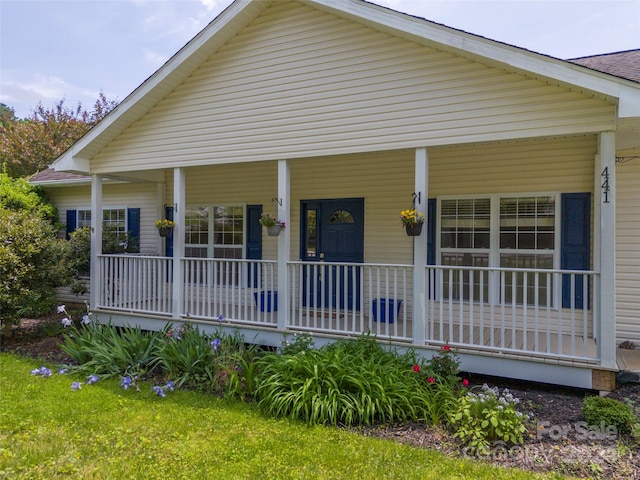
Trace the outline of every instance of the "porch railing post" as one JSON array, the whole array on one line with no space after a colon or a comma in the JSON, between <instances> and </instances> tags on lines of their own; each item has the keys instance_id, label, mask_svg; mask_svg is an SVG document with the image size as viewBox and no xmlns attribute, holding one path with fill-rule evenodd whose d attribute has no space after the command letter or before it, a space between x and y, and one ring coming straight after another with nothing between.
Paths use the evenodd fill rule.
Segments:
<instances>
[{"instance_id":1,"label":"porch railing post","mask_svg":"<svg viewBox=\"0 0 640 480\"><path fill-rule=\"evenodd\" d=\"M278 218L285 223L285 227L278 238L278 260L277 271L278 293L278 312L277 321L278 329L282 330L286 329L288 322L290 301L288 284L289 280L287 271L290 253L290 168L287 160L278 160Z\"/></svg>"},{"instance_id":2,"label":"porch railing post","mask_svg":"<svg viewBox=\"0 0 640 480\"><path fill-rule=\"evenodd\" d=\"M596 241L599 241L599 248L595 255L597 256L594 267L600 271L600 299L596 304L600 307L598 312L594 312L597 316L597 324L599 328L597 342L599 358L603 367L616 368L616 324L615 285L615 236L616 232L615 201L616 184L615 179L615 133L610 131L600 133L596 161L594 193L596 198L594 208L599 222L594 225L599 231L596 236Z\"/></svg>"},{"instance_id":3,"label":"porch railing post","mask_svg":"<svg viewBox=\"0 0 640 480\"><path fill-rule=\"evenodd\" d=\"M412 335L414 344L422 345L425 341L425 331L426 313L424 308L426 295L426 275L427 253L427 229L423 228L422 234L418 236L413 237L414 246L413 250L413 302ZM415 186L414 195L415 203L414 208L425 216L425 219L427 215L428 195L428 156L426 148L418 148L415 152Z\"/></svg>"},{"instance_id":4,"label":"porch railing post","mask_svg":"<svg viewBox=\"0 0 640 480\"><path fill-rule=\"evenodd\" d=\"M178 167L174 169L174 190L173 194L174 206L174 221L175 223L173 235L173 290L172 317L177 320L183 312L184 280L182 261L185 255L185 222L186 174L183 168Z\"/></svg>"},{"instance_id":5,"label":"porch railing post","mask_svg":"<svg viewBox=\"0 0 640 480\"><path fill-rule=\"evenodd\" d=\"M91 175L91 226L91 253L90 267L91 271L90 280L90 305L91 309L97 308L100 297L99 293L102 289L102 285L103 281L100 269L99 257L102 253L102 222L103 218L102 211L102 178L97 175Z\"/></svg>"}]
</instances>

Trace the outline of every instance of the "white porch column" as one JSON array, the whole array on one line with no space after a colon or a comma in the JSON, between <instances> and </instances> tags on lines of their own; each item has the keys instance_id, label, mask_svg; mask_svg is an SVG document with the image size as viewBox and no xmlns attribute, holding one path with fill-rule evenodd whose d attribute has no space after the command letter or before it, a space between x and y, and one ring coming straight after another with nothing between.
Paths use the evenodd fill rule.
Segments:
<instances>
[{"instance_id":1,"label":"white porch column","mask_svg":"<svg viewBox=\"0 0 640 480\"><path fill-rule=\"evenodd\" d=\"M186 174L183 168L178 167L174 169L174 190L173 194L174 206L174 219L175 225L173 235L173 304L172 317L177 320L183 313L184 282L183 277L182 260L185 254L185 209L186 187Z\"/></svg>"},{"instance_id":2,"label":"white porch column","mask_svg":"<svg viewBox=\"0 0 640 480\"><path fill-rule=\"evenodd\" d=\"M290 168L287 160L278 160L278 218L285 223L285 227L278 238L278 315L277 319L279 331L287 328L289 312L289 300L288 275L287 266L290 256Z\"/></svg>"},{"instance_id":3,"label":"white porch column","mask_svg":"<svg viewBox=\"0 0 640 480\"><path fill-rule=\"evenodd\" d=\"M100 265L98 255L102 254L102 222L103 218L102 209L102 178L97 175L91 175L91 254L90 267L91 271L90 280L90 308L94 309L98 307L99 293L102 288L102 273L100 270Z\"/></svg>"},{"instance_id":4,"label":"white porch column","mask_svg":"<svg viewBox=\"0 0 640 480\"><path fill-rule=\"evenodd\" d=\"M598 315L599 319L599 330L597 334L597 341L598 353L603 367L616 368L616 347L615 343L616 335L615 273L616 247L615 241L616 229L615 202L616 185L615 176L615 133L610 131L600 133L596 160L594 198L594 231L594 268L600 271L600 288L599 297L595 305L599 307ZM598 291L593 294L598 296Z\"/></svg>"},{"instance_id":5,"label":"white porch column","mask_svg":"<svg viewBox=\"0 0 640 480\"><path fill-rule=\"evenodd\" d=\"M414 237L413 256L413 325L412 331L414 344L423 345L425 341L425 323L426 321L424 309L426 292L426 279L425 271L427 260L427 226L425 223L421 235ZM418 148L415 152L415 185L414 189L415 201L415 209L426 217L428 212L428 154L426 148Z\"/></svg>"}]
</instances>

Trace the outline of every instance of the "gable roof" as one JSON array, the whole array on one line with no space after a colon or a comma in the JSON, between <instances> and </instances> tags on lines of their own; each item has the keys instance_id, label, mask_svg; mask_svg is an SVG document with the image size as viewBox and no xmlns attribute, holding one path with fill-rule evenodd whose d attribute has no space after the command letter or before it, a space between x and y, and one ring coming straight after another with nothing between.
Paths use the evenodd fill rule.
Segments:
<instances>
[{"instance_id":1,"label":"gable roof","mask_svg":"<svg viewBox=\"0 0 640 480\"><path fill-rule=\"evenodd\" d=\"M296 0L300 3L317 9L422 45L428 45L484 64L572 85L607 96L620 99L619 116L640 116L640 88L636 83L589 70L579 65L536 53L455 29L360 0ZM56 170L86 173L90 171L90 159L176 88L202 64L273 2L266 0L236 0L124 100L116 108L58 159L54 165Z\"/></svg>"},{"instance_id":2,"label":"gable roof","mask_svg":"<svg viewBox=\"0 0 640 480\"><path fill-rule=\"evenodd\" d=\"M640 49L623 51L570 59L569 61L597 71L605 73L640 83Z\"/></svg>"}]
</instances>

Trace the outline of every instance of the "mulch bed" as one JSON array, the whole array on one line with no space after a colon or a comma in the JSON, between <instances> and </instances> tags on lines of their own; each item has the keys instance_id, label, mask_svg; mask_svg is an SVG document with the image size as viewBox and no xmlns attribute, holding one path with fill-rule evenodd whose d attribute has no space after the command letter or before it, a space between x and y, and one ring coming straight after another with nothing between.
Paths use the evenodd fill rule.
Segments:
<instances>
[{"instance_id":1,"label":"mulch bed","mask_svg":"<svg viewBox=\"0 0 640 480\"><path fill-rule=\"evenodd\" d=\"M523 446L494 445L488 455L480 457L467 450L455 440L449 432L420 424L380 425L352 429L362 434L391 440L439 451L453 457L469 457L505 466L540 472L552 472L581 477L611 479L640 480L640 439L636 440L629 435L615 435L608 431L588 431L583 426L582 403L584 398L597 392L476 375L468 375L472 387L486 383L493 387L508 388L535 417L534 423ZM58 348L63 337L55 332L59 322L59 315L37 320L25 320L18 326L14 328L12 337L3 341L0 350L40 359L44 362L56 364L70 364L73 360ZM621 384L609 397L626 402L632 402L640 410L640 383ZM43 337L46 332L52 335Z\"/></svg>"}]
</instances>

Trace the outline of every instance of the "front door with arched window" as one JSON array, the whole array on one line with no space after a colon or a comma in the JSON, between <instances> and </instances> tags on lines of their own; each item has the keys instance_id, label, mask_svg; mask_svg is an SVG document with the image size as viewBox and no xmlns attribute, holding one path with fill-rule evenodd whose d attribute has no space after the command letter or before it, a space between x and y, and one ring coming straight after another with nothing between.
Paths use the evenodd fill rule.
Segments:
<instances>
[{"instance_id":1,"label":"front door with arched window","mask_svg":"<svg viewBox=\"0 0 640 480\"><path fill-rule=\"evenodd\" d=\"M349 199L309 200L301 200L301 257L302 261L319 262L362 263L364 259L364 198L351 198ZM305 284L308 280L313 287L307 290L303 295L306 306L323 307L360 309L360 270L351 266L334 266L327 268L320 266L305 269Z\"/></svg>"}]
</instances>

